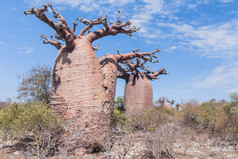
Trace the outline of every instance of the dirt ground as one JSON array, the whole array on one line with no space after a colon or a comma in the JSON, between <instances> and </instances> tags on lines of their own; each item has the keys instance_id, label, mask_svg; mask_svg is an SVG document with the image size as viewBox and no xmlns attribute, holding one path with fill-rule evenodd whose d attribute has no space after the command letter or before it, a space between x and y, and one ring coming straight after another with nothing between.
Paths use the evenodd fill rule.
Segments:
<instances>
[{"instance_id":1,"label":"dirt ground","mask_svg":"<svg viewBox=\"0 0 238 159\"><path fill-rule=\"evenodd\" d=\"M195 130L189 128L185 128L182 134L177 135L171 148L174 158L179 159L238 159L238 146L232 145L206 133L202 133L198 134ZM51 158L58 159L63 158L86 159L107 159L122 158L126 159L153 158L146 156L142 157L146 149L145 143L145 139L144 134L138 133L134 133L132 134L118 137L118 138L113 147L109 150L107 152L91 154L87 154L82 157L77 156L77 154L72 154L67 157L57 156ZM13 142L9 141L0 141L0 159L24 159L23 153L19 149L22 145L13 140ZM165 155L159 158L170 158Z\"/></svg>"}]
</instances>

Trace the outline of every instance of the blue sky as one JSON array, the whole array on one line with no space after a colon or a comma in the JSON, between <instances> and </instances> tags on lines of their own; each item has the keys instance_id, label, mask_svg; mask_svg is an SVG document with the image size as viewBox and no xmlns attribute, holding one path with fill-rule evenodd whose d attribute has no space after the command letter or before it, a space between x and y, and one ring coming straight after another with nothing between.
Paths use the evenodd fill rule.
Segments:
<instances>
[{"instance_id":1,"label":"blue sky","mask_svg":"<svg viewBox=\"0 0 238 159\"><path fill-rule=\"evenodd\" d=\"M0 9L1 30L0 43L0 100L5 100L9 97L15 100L19 80L16 76L22 74L31 66L38 64L45 64L53 66L54 61L57 51L53 46L43 44L39 36L43 34L49 36L55 33L50 27L42 22L34 16L26 16L22 13L32 7L40 7L42 4L50 2L65 18L71 27L76 18L94 19L100 16L108 15L110 21L116 21L117 14L117 10L121 10L121 17L123 21L130 20L136 26L142 29L131 37L124 35L110 36L95 41L92 45L99 45L99 51L95 52L99 58L107 53L116 53L117 48L122 53L126 53L138 48L142 51L152 51L159 47L161 51L158 55L159 64L149 64L150 68L156 71L164 67L170 74L166 76L161 76L159 80L155 80L151 82L153 86L155 100L162 96L166 96L170 99L175 99L177 103L186 100L195 99L201 102L206 101L212 98L219 99L228 99L230 93L234 92L238 92L238 1L232 0L141 0L120 0L120 2L113 0L90 0L86 1L82 0L53 0L49 1L43 0L11 0L1 2ZM124 80L118 80L117 91L117 95L123 95L124 87ZM76 33L84 26L80 23L77 28ZM51 11L47 15L53 19ZM94 29L98 29L104 26L98 26Z\"/></svg>"}]
</instances>

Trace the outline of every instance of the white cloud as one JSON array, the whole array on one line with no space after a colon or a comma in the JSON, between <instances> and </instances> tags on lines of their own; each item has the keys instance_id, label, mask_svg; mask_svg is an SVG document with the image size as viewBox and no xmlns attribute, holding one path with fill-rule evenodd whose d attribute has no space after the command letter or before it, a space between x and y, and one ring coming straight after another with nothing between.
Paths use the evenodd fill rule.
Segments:
<instances>
[{"instance_id":1,"label":"white cloud","mask_svg":"<svg viewBox=\"0 0 238 159\"><path fill-rule=\"evenodd\" d=\"M7 47L9 46L2 41L0 41L0 45L2 45L6 47Z\"/></svg>"},{"instance_id":2,"label":"white cloud","mask_svg":"<svg viewBox=\"0 0 238 159\"><path fill-rule=\"evenodd\" d=\"M33 52L35 50L33 48L29 47L25 47L27 46L18 48L20 54L29 54Z\"/></svg>"},{"instance_id":3,"label":"white cloud","mask_svg":"<svg viewBox=\"0 0 238 159\"><path fill-rule=\"evenodd\" d=\"M231 2L235 0L219 0L220 2L225 3Z\"/></svg>"},{"instance_id":4,"label":"white cloud","mask_svg":"<svg viewBox=\"0 0 238 159\"><path fill-rule=\"evenodd\" d=\"M158 23L159 28L160 27L171 28L170 33L164 38L168 38L179 39L181 44L184 46L184 49L191 49L188 51L195 51L199 53L203 56L210 58L232 58L236 56L238 56L238 21L237 19L228 22L204 26L196 27L193 26L188 24L184 24L162 23Z\"/></svg>"},{"instance_id":5,"label":"white cloud","mask_svg":"<svg viewBox=\"0 0 238 159\"><path fill-rule=\"evenodd\" d=\"M236 92L238 93L238 87L236 88L227 89L226 92L230 94Z\"/></svg>"},{"instance_id":6,"label":"white cloud","mask_svg":"<svg viewBox=\"0 0 238 159\"><path fill-rule=\"evenodd\" d=\"M214 70L207 74L203 75L193 83L193 87L196 88L222 88L229 92L236 90L236 89L233 88L237 88L238 74L238 62L228 62L214 69Z\"/></svg>"},{"instance_id":7,"label":"white cloud","mask_svg":"<svg viewBox=\"0 0 238 159\"><path fill-rule=\"evenodd\" d=\"M176 46L172 46L167 49L165 50L170 53L176 50L178 50L178 47Z\"/></svg>"},{"instance_id":8,"label":"white cloud","mask_svg":"<svg viewBox=\"0 0 238 159\"><path fill-rule=\"evenodd\" d=\"M136 1L134 0L120 0L120 2L119 2L116 0L86 0L88 1L82 0L47 0L25 0L25 2L27 2L31 4L32 5L41 5L46 3L50 3L60 5L60 8L58 9L66 9L62 6L65 5L69 5L69 6L74 8L75 7L79 7L81 11L87 12L96 11L94 10L98 11L100 9L102 9L103 11L104 7L102 7L106 4L108 4L111 6L109 7L114 7L123 6L129 3L132 3Z\"/></svg>"}]
</instances>

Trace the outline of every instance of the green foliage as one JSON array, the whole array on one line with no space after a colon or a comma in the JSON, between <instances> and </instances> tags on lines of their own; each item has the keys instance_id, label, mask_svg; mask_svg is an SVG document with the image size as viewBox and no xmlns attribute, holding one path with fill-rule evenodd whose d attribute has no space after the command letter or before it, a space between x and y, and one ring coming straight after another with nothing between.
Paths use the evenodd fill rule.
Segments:
<instances>
[{"instance_id":1,"label":"green foliage","mask_svg":"<svg viewBox=\"0 0 238 159\"><path fill-rule=\"evenodd\" d=\"M118 110L122 112L126 111L125 110L125 106L124 108L125 104L124 101L124 97L119 96L118 98L117 96L117 100L115 102L114 107Z\"/></svg>"},{"instance_id":2,"label":"green foliage","mask_svg":"<svg viewBox=\"0 0 238 159\"><path fill-rule=\"evenodd\" d=\"M26 101L39 101L47 103L50 103L51 82L51 68L48 66L44 65L40 66L41 65L39 65L33 66L20 78L22 79L19 85L18 92L18 97L16 98Z\"/></svg>"},{"instance_id":3,"label":"green foliage","mask_svg":"<svg viewBox=\"0 0 238 159\"><path fill-rule=\"evenodd\" d=\"M122 112L117 109L114 109L113 120L113 122L114 126L121 125L125 125L125 123L127 120L125 113Z\"/></svg>"},{"instance_id":4,"label":"green foliage","mask_svg":"<svg viewBox=\"0 0 238 159\"><path fill-rule=\"evenodd\" d=\"M52 133L53 134L61 130L61 123L59 119L52 112L48 107L48 105L38 102L28 102L24 103L14 103L5 108L0 111L0 130L3 137L11 138L15 138L19 139L24 138L29 138L35 139L39 137L42 133L47 131Z\"/></svg>"},{"instance_id":5,"label":"green foliage","mask_svg":"<svg viewBox=\"0 0 238 159\"><path fill-rule=\"evenodd\" d=\"M238 115L238 94L236 93L234 93L230 95L231 102L225 104L224 106L224 110L228 116Z\"/></svg>"}]
</instances>

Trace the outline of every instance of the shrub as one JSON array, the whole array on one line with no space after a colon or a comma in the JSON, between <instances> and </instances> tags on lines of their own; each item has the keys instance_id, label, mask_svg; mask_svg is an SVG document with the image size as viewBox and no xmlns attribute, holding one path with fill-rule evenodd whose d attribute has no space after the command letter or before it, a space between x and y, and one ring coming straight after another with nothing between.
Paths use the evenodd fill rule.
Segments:
<instances>
[{"instance_id":1,"label":"shrub","mask_svg":"<svg viewBox=\"0 0 238 159\"><path fill-rule=\"evenodd\" d=\"M182 128L173 123L168 123L166 124L162 124L152 132L147 132L143 134L146 149L144 153L145 153L143 157L146 158L153 158L157 159L162 158L175 158L175 155L173 151L174 144L178 135L181 135L179 130Z\"/></svg>"},{"instance_id":2,"label":"shrub","mask_svg":"<svg viewBox=\"0 0 238 159\"><path fill-rule=\"evenodd\" d=\"M39 137L43 131L48 131L52 133L55 133L61 130L61 124L59 119L54 115L50 109L48 109L49 106L43 103L37 102L27 102L25 103L14 103L5 108L0 111L0 130L2 133L3 137L14 138L18 139L27 138L31 137L29 138L35 139Z\"/></svg>"},{"instance_id":3,"label":"shrub","mask_svg":"<svg viewBox=\"0 0 238 159\"><path fill-rule=\"evenodd\" d=\"M125 110L125 108L124 97L119 96L118 98L117 96L117 100L115 102L114 107L121 112L124 112Z\"/></svg>"},{"instance_id":4,"label":"shrub","mask_svg":"<svg viewBox=\"0 0 238 159\"><path fill-rule=\"evenodd\" d=\"M213 99L207 102L203 102L200 106L197 102L196 104L189 102L184 104L183 109L184 118L184 122L190 126L194 127L199 130L203 130L205 129L211 131L214 136L214 134L220 136L224 139L231 141L233 144L237 144L238 140L238 135L237 137L238 131L238 95L237 93L233 93L232 95L231 93L231 101L229 102L224 101L226 100L217 101Z\"/></svg>"},{"instance_id":5,"label":"shrub","mask_svg":"<svg viewBox=\"0 0 238 159\"><path fill-rule=\"evenodd\" d=\"M114 109L113 120L113 125L115 126L120 125L124 125L127 120L125 113L122 112L117 109Z\"/></svg>"},{"instance_id":6,"label":"shrub","mask_svg":"<svg viewBox=\"0 0 238 159\"><path fill-rule=\"evenodd\" d=\"M145 130L152 131L156 129L160 125L164 123L170 122L173 118L174 117L170 114L175 114L174 113L174 112L172 113L172 109L171 111L163 108L157 107L153 107L141 112L140 112L131 116L130 119L131 126L133 130Z\"/></svg>"}]
</instances>

